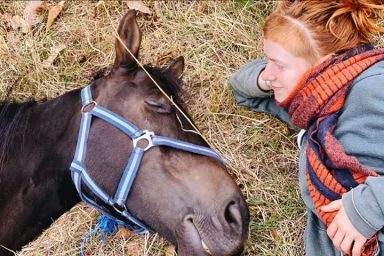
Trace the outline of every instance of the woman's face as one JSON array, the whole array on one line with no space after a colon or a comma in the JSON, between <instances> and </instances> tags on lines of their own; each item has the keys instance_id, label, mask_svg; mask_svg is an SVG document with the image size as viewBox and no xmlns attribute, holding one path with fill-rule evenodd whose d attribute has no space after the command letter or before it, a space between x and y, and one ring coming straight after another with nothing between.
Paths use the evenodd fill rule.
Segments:
<instances>
[{"instance_id":1,"label":"woman's face","mask_svg":"<svg viewBox=\"0 0 384 256\"><path fill-rule=\"evenodd\" d=\"M282 45L273 41L265 39L264 42L264 52L266 55L268 61L267 65L265 69L261 74L261 78L266 81L270 81L271 88L274 92L274 97L277 102L283 102L290 94L294 89L302 76L311 66L309 62L303 58L295 56L284 48Z\"/></svg>"}]
</instances>

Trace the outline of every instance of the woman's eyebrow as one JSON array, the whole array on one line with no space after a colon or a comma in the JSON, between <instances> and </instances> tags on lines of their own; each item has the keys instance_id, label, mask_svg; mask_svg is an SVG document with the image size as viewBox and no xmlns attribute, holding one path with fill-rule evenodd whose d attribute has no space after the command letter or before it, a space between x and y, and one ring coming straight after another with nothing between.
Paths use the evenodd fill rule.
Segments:
<instances>
[{"instance_id":1,"label":"woman's eyebrow","mask_svg":"<svg viewBox=\"0 0 384 256\"><path fill-rule=\"evenodd\" d=\"M279 64L283 64L284 66L285 62L275 58L271 58L267 57L268 59Z\"/></svg>"}]
</instances>

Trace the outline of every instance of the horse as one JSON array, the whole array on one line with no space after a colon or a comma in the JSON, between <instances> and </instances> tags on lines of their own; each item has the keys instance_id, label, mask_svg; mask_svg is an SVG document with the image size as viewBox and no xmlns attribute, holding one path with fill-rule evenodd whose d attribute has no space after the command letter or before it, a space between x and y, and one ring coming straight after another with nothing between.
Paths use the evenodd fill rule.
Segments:
<instances>
[{"instance_id":1,"label":"horse","mask_svg":"<svg viewBox=\"0 0 384 256\"><path fill-rule=\"evenodd\" d=\"M144 226L160 235L176 246L178 255L239 255L243 253L248 234L249 216L248 208L240 190L218 157L214 156L201 136L189 130L194 128L157 86L155 82L170 96L176 104L182 106L180 90L184 68L184 57L179 57L166 67L141 66L137 62L141 41L141 32L137 23L135 11L130 10L121 19L117 31L119 36L115 44L116 57L109 73L93 81L87 86L89 101L84 104L84 88L71 91L56 98L40 102L31 101L22 103L4 102L0 103L0 133L2 140L0 149L0 255L8 255L9 249L18 250L37 236L61 215L82 200L126 223L132 223L137 228ZM87 148L83 155L85 174L73 169L75 156L79 154L78 147L82 145L78 136L82 130L83 117L98 109L108 111L138 128L146 137L136 136L136 143L116 125L112 125L101 118L94 117L88 124ZM136 149L142 153L141 160L129 191L120 189L128 159ZM196 145L197 151L207 149L204 154L162 143L156 146L150 145L152 138L171 138L167 141L178 141L182 145ZM119 198L119 205L112 204L97 197L99 190L108 195L114 195L118 189L123 196Z\"/></svg>"}]
</instances>

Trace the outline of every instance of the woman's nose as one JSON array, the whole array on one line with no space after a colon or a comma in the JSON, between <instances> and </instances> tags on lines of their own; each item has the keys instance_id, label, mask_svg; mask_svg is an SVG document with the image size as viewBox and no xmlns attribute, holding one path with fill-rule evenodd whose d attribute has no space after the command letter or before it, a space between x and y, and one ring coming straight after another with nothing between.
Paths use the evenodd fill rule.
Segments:
<instances>
[{"instance_id":1,"label":"woman's nose","mask_svg":"<svg viewBox=\"0 0 384 256\"><path fill-rule=\"evenodd\" d=\"M276 78L276 76L272 66L271 63L267 63L267 64L264 70L261 74L261 78L266 81L274 81Z\"/></svg>"}]
</instances>

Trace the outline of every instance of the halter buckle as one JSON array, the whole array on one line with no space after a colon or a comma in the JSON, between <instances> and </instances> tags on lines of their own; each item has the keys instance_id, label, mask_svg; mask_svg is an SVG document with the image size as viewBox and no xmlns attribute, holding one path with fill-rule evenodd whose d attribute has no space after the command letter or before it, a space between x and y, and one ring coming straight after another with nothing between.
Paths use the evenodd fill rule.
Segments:
<instances>
[{"instance_id":1,"label":"halter buckle","mask_svg":"<svg viewBox=\"0 0 384 256\"><path fill-rule=\"evenodd\" d=\"M91 112L93 109L94 108L98 105L96 101L92 100L91 101L82 106L81 111L82 113Z\"/></svg>"},{"instance_id":2,"label":"halter buckle","mask_svg":"<svg viewBox=\"0 0 384 256\"><path fill-rule=\"evenodd\" d=\"M154 132L149 131L144 129L142 135L136 138L132 139L133 141L133 146L134 148L138 147L146 151L152 147L154 146L152 139L152 136L154 136ZM142 141L140 140L145 140L147 141L147 145L144 147L138 146L139 141Z\"/></svg>"}]
</instances>

